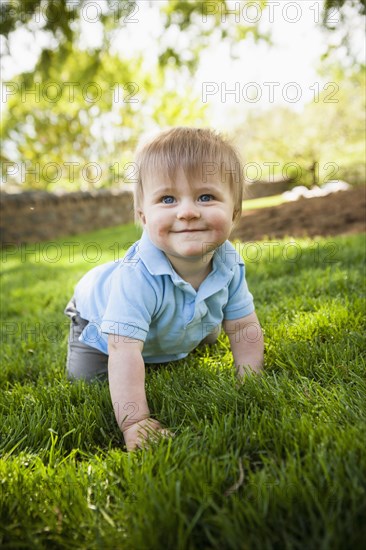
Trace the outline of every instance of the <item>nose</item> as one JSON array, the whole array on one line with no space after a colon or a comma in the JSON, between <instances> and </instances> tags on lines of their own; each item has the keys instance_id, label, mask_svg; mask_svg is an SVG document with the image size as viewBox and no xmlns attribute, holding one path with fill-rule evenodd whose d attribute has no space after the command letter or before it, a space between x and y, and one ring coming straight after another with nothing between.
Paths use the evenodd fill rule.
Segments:
<instances>
[{"instance_id":1,"label":"nose","mask_svg":"<svg viewBox=\"0 0 366 550\"><path fill-rule=\"evenodd\" d=\"M179 206L177 214L177 218L180 219L196 219L200 217L201 215L199 209L195 203L191 200L183 200Z\"/></svg>"}]
</instances>

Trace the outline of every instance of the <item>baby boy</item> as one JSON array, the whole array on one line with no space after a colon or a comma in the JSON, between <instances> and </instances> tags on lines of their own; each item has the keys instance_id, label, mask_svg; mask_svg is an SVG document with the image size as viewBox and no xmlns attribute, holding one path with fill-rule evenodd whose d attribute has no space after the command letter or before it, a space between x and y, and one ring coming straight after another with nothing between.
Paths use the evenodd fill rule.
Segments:
<instances>
[{"instance_id":1,"label":"baby boy","mask_svg":"<svg viewBox=\"0 0 366 550\"><path fill-rule=\"evenodd\" d=\"M263 336L246 281L243 260L228 240L234 223L240 218L242 205L243 173L239 158L231 144L212 130L178 127L163 132L138 148L136 160L138 175L134 197L136 218L143 226L143 235L127 252L123 259L98 266L89 271L79 282L65 312L72 320L68 347L67 370L70 377L89 380L107 373L115 415L129 451L145 445L149 437L172 434L157 421L151 418L145 392L145 364L170 362L184 358L201 343L214 343L222 327L229 339L238 378L242 379L246 373L260 373L263 362Z\"/></svg>"}]
</instances>

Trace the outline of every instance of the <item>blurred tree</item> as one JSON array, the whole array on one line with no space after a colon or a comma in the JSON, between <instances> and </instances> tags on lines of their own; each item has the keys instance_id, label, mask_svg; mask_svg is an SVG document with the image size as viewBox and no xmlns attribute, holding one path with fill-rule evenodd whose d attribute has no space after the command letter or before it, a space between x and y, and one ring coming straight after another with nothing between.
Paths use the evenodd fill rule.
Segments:
<instances>
[{"instance_id":1,"label":"blurred tree","mask_svg":"<svg viewBox=\"0 0 366 550\"><path fill-rule=\"evenodd\" d=\"M233 41L244 39L250 32L256 39L265 38L259 34L256 23L247 26L222 24L222 20L229 9L229 2L223 1L210 3L170 1L152 4L159 12L166 29L175 27L188 37L190 48L181 49L176 43L176 35L161 44L156 66L152 66L149 70L143 69L142 58L124 59L111 54L111 44L119 31L135 18L142 3L128 0L105 0L101 1L79 0L5 0L1 5L1 32L5 41L5 54L9 52L10 37L22 28L34 34L35 41L41 33L45 41L34 70L17 76L3 87L6 104L2 118L1 133L4 143L2 165L3 183L16 182L24 188L35 188L51 190L56 188L83 189L117 185L131 177L132 151L141 132L156 126L205 124L205 105L191 92L190 83L172 87L172 72L181 73L183 68L192 74L199 59L199 53L215 29L218 37ZM87 49L79 47L82 23L96 17L102 32L102 39ZM260 0L263 7L266 0Z\"/></svg>"},{"instance_id":2,"label":"blurred tree","mask_svg":"<svg viewBox=\"0 0 366 550\"><path fill-rule=\"evenodd\" d=\"M323 59L333 58L337 59L337 53L340 49L344 49L344 53L347 57L350 64L361 66L364 62L364 44L355 44L355 32L359 31L356 40L364 35L366 10L366 0L324 0L324 5L322 22L324 29L333 34L333 40L328 46L326 53L324 54Z\"/></svg>"},{"instance_id":3,"label":"blurred tree","mask_svg":"<svg viewBox=\"0 0 366 550\"><path fill-rule=\"evenodd\" d=\"M298 113L284 107L275 107L267 111L249 113L244 124L240 124L236 132L236 140L244 154L244 160L247 167L247 179L252 179L259 174L260 179L272 181L274 176L294 178L295 185L321 185L332 179L344 179L351 183L360 182L364 177L364 127L365 97L363 91L365 87L365 67L349 69L336 64L323 69L328 73L331 81L320 91L314 90L314 101L306 105L303 111Z\"/></svg>"},{"instance_id":4,"label":"blurred tree","mask_svg":"<svg viewBox=\"0 0 366 550\"><path fill-rule=\"evenodd\" d=\"M31 74L31 83L21 75L8 84L9 99L2 120L1 130L4 151L11 151L3 160L3 183L19 183L24 188L52 190L58 188L83 190L114 186L133 180L132 155L141 132L174 124L179 120L181 125L204 124L205 107L187 87L176 90L168 89L165 71L158 70L148 73L142 69L142 59L134 59L133 64L107 52L100 52L98 56L93 56L84 51L73 50L73 55L67 57L65 62L55 51L50 54L49 80L42 79L42 71L38 70Z\"/></svg>"},{"instance_id":5,"label":"blurred tree","mask_svg":"<svg viewBox=\"0 0 366 550\"><path fill-rule=\"evenodd\" d=\"M40 29L51 34L57 41L60 49L70 50L69 45L74 42L78 27L75 22L88 15L88 8L97 9L98 20L103 25L104 33L103 49L108 49L110 36L113 30L126 24L138 11L142 0L104 0L100 1L82 0L2 0L0 7L0 34L7 39L12 32L23 26L35 33ZM191 60L184 59L181 52L172 45L166 46L159 56L162 64L174 59L178 64L187 64L194 68L199 50L207 44L207 37L216 29L219 39L240 40L250 35L256 40L269 37L260 33L257 24L243 25L240 10L243 6L238 7L227 0L214 0L210 2L198 2L194 0L169 0L161 3L161 14L165 16L165 27L178 26L181 32L193 32L195 46ZM324 0L322 23L326 29L333 30L340 25L347 27L347 8L353 8L361 15L366 15L366 0ZM49 64L46 47L42 54L42 64L46 70ZM255 4L261 11L268 4L268 0L256 0ZM233 24L233 11L238 12L240 22ZM239 4L251 5L252 1L248 0Z\"/></svg>"},{"instance_id":6,"label":"blurred tree","mask_svg":"<svg viewBox=\"0 0 366 550\"><path fill-rule=\"evenodd\" d=\"M51 32L58 38L62 37L67 41L72 41L74 34L72 23L82 14L83 8L92 0L26 0L21 2L17 0L3 0L0 5L1 15L0 34L7 36L22 24L26 25L35 19L35 15L41 11L44 15L44 29ZM181 30L185 30L193 24L197 15L211 20L212 24L219 26L226 15L233 12L233 8L227 0L215 0L211 2L197 2L193 0L169 0L162 8L167 15L166 26L177 23ZM100 5L99 17L102 24L110 23L111 18L116 23L120 23L129 14L134 13L139 2L135 0L104 0ZM326 27L331 27L334 20L330 16L332 10L342 10L346 4L356 8L361 15L366 15L366 0L324 0L323 23ZM263 9L269 0L257 0L256 4ZM222 37L233 31L229 29L222 29ZM234 36L239 30L233 29ZM250 4L252 0L247 0L246 4ZM346 17L342 11L341 18Z\"/></svg>"},{"instance_id":7,"label":"blurred tree","mask_svg":"<svg viewBox=\"0 0 366 550\"><path fill-rule=\"evenodd\" d=\"M103 32L102 45L95 50L109 50L111 39L117 29L122 28L130 22L138 21L138 13L143 2L132 0L104 0L100 1L80 0L3 0L0 5L1 14L0 33L5 39L5 44L9 52L8 38L11 33L22 27L35 34L41 30L54 38L57 42L60 55L65 56L72 51L71 45L77 40L80 20L97 19L102 24ZM240 17L240 23L233 24L233 11L228 0L215 0L211 2L198 2L194 0L168 0L164 2L155 2L167 29L174 25L182 32L192 36L190 52L182 52L176 45L174 40L169 44L163 45L158 59L162 66L173 63L179 66L186 65L192 72L197 65L200 50L206 46L208 38L215 29L218 40L225 39L232 43L252 35L255 40L268 39L268 35L259 33L257 22L244 25ZM52 48L45 46L42 51L39 67L47 74L50 64ZM256 0L261 9L265 7L267 0Z\"/></svg>"},{"instance_id":8,"label":"blurred tree","mask_svg":"<svg viewBox=\"0 0 366 550\"><path fill-rule=\"evenodd\" d=\"M341 11L341 17L344 21L345 15L342 10L346 4L358 10L359 14L365 16L366 14L366 0L324 0L324 9L323 24L328 27L332 27L335 19L330 18L330 15L333 10Z\"/></svg>"},{"instance_id":9,"label":"blurred tree","mask_svg":"<svg viewBox=\"0 0 366 550\"><path fill-rule=\"evenodd\" d=\"M26 187L49 189L64 187L71 189L100 187L114 185L127 178L125 168L131 160L131 152L141 132L152 127L178 124L205 124L205 108L189 89L189 85L175 87L168 83L170 74L187 69L193 75L201 50L208 45L212 37L234 44L250 35L256 40L268 40L268 36L261 33L257 23L243 25L237 22L230 1L197 2L193 0L168 0L164 2L148 2L158 9L167 32L159 43L158 65L144 70L140 58L125 60L110 53L110 46L118 31L135 16L142 3L129 0L25 0L5 0L0 4L1 14L0 29L7 48L11 34L24 27L36 37L42 32L47 38L34 71L17 76L11 83L5 83L5 92L9 97L4 111L1 130L4 143L2 155L4 180L9 181L11 174ZM308 112L312 124L304 124L304 119L283 109L265 116L273 122L268 126L260 115L253 115L253 129L261 134L265 127L261 144L269 145L266 150L282 159L300 159L315 179L320 152L325 146L324 126L318 122L325 116L318 112L312 119L315 107ZM102 31L102 40L92 47L82 50L79 45L81 22L97 13ZM350 6L361 15L365 13L365 0L324 0L324 28L330 23L332 9L336 8L342 11L341 24L345 24L342 10ZM177 28L189 41L189 48L180 48L173 33L167 40L168 31ZM255 3L263 10L267 4L267 0L260 0ZM323 140L317 145L316 131L318 127ZM280 131L280 124L287 132Z\"/></svg>"}]
</instances>

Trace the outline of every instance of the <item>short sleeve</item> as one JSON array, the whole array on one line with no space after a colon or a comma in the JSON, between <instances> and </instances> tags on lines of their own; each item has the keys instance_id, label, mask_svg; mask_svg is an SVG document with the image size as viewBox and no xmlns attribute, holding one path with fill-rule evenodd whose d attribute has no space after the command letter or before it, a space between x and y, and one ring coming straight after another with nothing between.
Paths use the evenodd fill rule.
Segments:
<instances>
[{"instance_id":1,"label":"short sleeve","mask_svg":"<svg viewBox=\"0 0 366 550\"><path fill-rule=\"evenodd\" d=\"M248 288L245 276L245 265L242 263L236 265L234 276L229 286L229 294L228 301L223 311L224 315L224 319L229 320L240 319L238 318L244 317L252 313L254 309L253 297Z\"/></svg>"},{"instance_id":2,"label":"short sleeve","mask_svg":"<svg viewBox=\"0 0 366 550\"><path fill-rule=\"evenodd\" d=\"M141 268L141 262L137 265L121 264L120 268L116 270L112 277L110 290L106 308L101 323L101 331L108 334L114 334L138 339L145 342L153 314L156 309L157 299L156 293L148 278Z\"/></svg>"}]
</instances>

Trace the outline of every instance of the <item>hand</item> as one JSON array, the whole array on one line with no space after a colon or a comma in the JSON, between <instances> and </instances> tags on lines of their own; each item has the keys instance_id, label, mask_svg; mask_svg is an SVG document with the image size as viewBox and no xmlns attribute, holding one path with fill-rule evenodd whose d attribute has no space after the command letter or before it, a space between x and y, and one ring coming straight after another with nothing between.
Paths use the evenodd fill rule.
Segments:
<instances>
[{"instance_id":1,"label":"hand","mask_svg":"<svg viewBox=\"0 0 366 550\"><path fill-rule=\"evenodd\" d=\"M162 427L162 425L157 421L149 417L133 424L124 430L123 429L123 434L127 449L129 451L135 450L137 448L148 448L148 440L152 441L157 440L159 436L168 437L174 437L174 434L167 429Z\"/></svg>"},{"instance_id":2,"label":"hand","mask_svg":"<svg viewBox=\"0 0 366 550\"><path fill-rule=\"evenodd\" d=\"M235 385L237 389L241 387L245 382L248 377L253 376L262 376L263 372L264 371L260 368L252 368L248 366L244 366L246 367L240 367L237 369L236 376L236 383Z\"/></svg>"}]
</instances>

